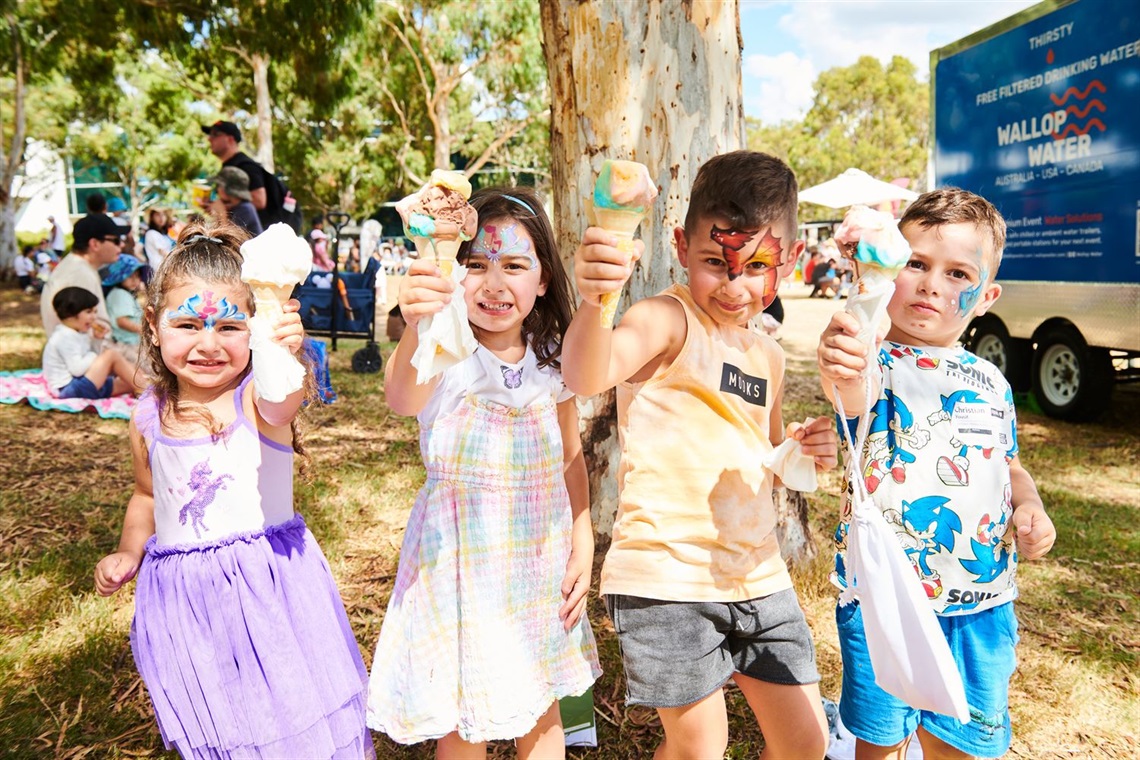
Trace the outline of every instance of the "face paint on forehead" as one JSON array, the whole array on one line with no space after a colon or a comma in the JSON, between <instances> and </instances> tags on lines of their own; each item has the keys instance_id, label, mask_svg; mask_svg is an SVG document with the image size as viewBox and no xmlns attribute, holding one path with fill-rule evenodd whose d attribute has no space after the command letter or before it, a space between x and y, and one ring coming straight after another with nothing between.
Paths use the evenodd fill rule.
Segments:
<instances>
[{"instance_id":1,"label":"face paint on forehead","mask_svg":"<svg viewBox=\"0 0 1140 760\"><path fill-rule=\"evenodd\" d=\"M532 251L532 247L528 238L523 237L518 234L518 224L511 223L506 225L486 224L481 227L469 250L469 254L476 254L485 256L489 262L498 263L503 256L525 258L530 264L530 269L538 268L538 262Z\"/></svg>"},{"instance_id":2,"label":"face paint on forehead","mask_svg":"<svg viewBox=\"0 0 1140 760\"><path fill-rule=\"evenodd\" d=\"M749 250L749 245L757 236L760 230L749 230L723 229L713 225L710 234L712 240L721 246L728 268L728 276L731 281L740 276L747 265L755 261L771 268L777 267L781 260L782 248L781 239L772 235L769 228L754 249Z\"/></svg>"},{"instance_id":3,"label":"face paint on forehead","mask_svg":"<svg viewBox=\"0 0 1140 760\"><path fill-rule=\"evenodd\" d=\"M164 326L176 318L192 318L201 320L205 329L213 329L219 320L247 320L247 315L225 297L217 301L213 291L205 291L201 294L195 294L186 299L176 310L166 312L163 317Z\"/></svg>"}]
</instances>

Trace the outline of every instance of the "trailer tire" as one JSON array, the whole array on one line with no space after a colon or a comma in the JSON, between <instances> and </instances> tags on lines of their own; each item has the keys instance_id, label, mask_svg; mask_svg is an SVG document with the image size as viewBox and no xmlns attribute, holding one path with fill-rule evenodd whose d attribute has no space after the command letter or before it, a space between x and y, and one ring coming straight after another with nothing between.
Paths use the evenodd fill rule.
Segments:
<instances>
[{"instance_id":1,"label":"trailer tire","mask_svg":"<svg viewBox=\"0 0 1140 760\"><path fill-rule=\"evenodd\" d=\"M1031 349L1028 341L1012 338L1004 324L997 316L985 315L972 321L966 334L965 345L971 352L995 365L1007 379L1013 391L1018 392L1030 390L1030 361Z\"/></svg>"},{"instance_id":2,"label":"trailer tire","mask_svg":"<svg viewBox=\"0 0 1140 760\"><path fill-rule=\"evenodd\" d=\"M1072 421L1086 421L1095 418L1108 407L1115 379L1110 354L1106 349L1089 347L1079 331L1069 326L1048 328L1039 337L1033 359L1032 380L1034 394L1043 411L1051 417Z\"/></svg>"}]
</instances>

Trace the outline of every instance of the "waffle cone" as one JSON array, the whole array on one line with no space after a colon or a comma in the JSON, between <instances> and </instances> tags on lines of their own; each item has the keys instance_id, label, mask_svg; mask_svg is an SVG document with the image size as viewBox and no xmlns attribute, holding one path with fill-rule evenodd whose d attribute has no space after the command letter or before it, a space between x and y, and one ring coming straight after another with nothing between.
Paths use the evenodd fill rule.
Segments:
<instances>
[{"instance_id":1,"label":"waffle cone","mask_svg":"<svg viewBox=\"0 0 1140 760\"><path fill-rule=\"evenodd\" d=\"M422 258L433 260L439 267L444 277L450 277L452 273L457 256L458 250L463 241L456 239L445 239L421 237L414 237L413 240Z\"/></svg>"},{"instance_id":2,"label":"waffle cone","mask_svg":"<svg viewBox=\"0 0 1140 760\"><path fill-rule=\"evenodd\" d=\"M629 265L634 251L633 235L645 215L635 212L595 208L595 218L599 226L618 237L617 249L625 254L625 265ZM601 314L601 323L604 328L612 328L621 295L621 290L604 294L600 297Z\"/></svg>"},{"instance_id":3,"label":"waffle cone","mask_svg":"<svg viewBox=\"0 0 1140 760\"><path fill-rule=\"evenodd\" d=\"M252 290L254 298L255 313L268 319L273 324L283 315L282 306L291 296L293 289L292 285L281 286L275 283L267 283L250 280L249 284Z\"/></svg>"}]
</instances>

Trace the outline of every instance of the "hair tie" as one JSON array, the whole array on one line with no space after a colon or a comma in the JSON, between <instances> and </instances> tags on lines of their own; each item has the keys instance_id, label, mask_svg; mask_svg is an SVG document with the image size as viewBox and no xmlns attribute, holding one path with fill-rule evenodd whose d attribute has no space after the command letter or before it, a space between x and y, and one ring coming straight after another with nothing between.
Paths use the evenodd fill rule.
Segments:
<instances>
[{"instance_id":1,"label":"hair tie","mask_svg":"<svg viewBox=\"0 0 1140 760\"><path fill-rule=\"evenodd\" d=\"M185 241L184 245L189 245L197 242L204 241L219 245L220 245L224 242L220 239L202 234L198 234L191 237Z\"/></svg>"},{"instance_id":2,"label":"hair tie","mask_svg":"<svg viewBox=\"0 0 1140 760\"><path fill-rule=\"evenodd\" d=\"M502 197L520 206L528 211L531 215L537 216L536 212L524 201L509 194L503 193Z\"/></svg>"}]
</instances>

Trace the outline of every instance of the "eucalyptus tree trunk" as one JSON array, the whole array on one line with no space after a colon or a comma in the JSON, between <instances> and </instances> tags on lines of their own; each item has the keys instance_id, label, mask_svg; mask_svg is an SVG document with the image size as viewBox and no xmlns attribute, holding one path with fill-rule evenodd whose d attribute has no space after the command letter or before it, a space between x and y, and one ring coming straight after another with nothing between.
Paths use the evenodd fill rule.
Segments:
<instances>
[{"instance_id":1,"label":"eucalyptus tree trunk","mask_svg":"<svg viewBox=\"0 0 1140 760\"><path fill-rule=\"evenodd\" d=\"M268 57L259 53L251 53L250 58L252 67L255 90L257 117L257 160L270 172L275 172L274 149L272 137L272 104L269 89L268 79L270 62Z\"/></svg>"},{"instance_id":2,"label":"eucalyptus tree trunk","mask_svg":"<svg viewBox=\"0 0 1140 760\"><path fill-rule=\"evenodd\" d=\"M690 188L700 165L713 155L742 147L745 141L741 85L741 47L737 1L651 0L636 2L541 0L544 46L551 89L551 165L555 232L568 270L586 224L589 196L603 159L630 159L647 165L661 194L639 231L647 249L630 282L620 308L658 292L684 276L674 254L671 231L683 222ZM600 533L610 533L617 505L616 477L618 452L613 391L583 401L583 437L590 474L593 518Z\"/></svg>"},{"instance_id":3,"label":"eucalyptus tree trunk","mask_svg":"<svg viewBox=\"0 0 1140 760\"><path fill-rule=\"evenodd\" d=\"M603 159L631 159L646 164L661 193L639 233L647 246L622 299L621 309L686 277L675 257L671 231L682 223L696 171L709 157L745 146L741 77L741 42L737 0L642 0L636 3L607 0L541 0L544 49L551 89L551 166L555 233L568 271L586 223L590 194ZM614 391L582 400L583 439L590 477L592 516L599 533L610 534L617 508L616 472L619 458ZM802 494L786 500L781 493L776 506L782 523L778 533L787 558L800 562L815 555Z\"/></svg>"}]
</instances>

